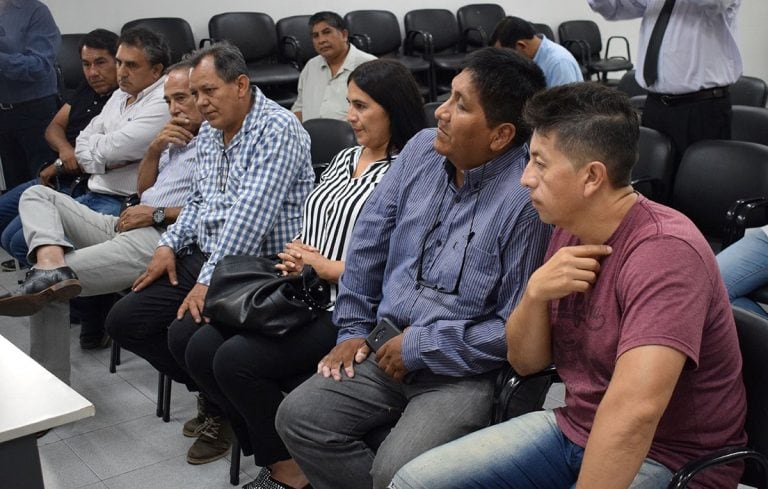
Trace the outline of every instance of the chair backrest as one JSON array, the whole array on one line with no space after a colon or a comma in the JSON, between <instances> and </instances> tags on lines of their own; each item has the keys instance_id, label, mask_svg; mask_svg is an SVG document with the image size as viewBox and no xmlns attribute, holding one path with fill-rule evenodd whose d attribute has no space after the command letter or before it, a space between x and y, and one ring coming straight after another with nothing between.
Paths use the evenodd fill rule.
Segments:
<instances>
[{"instance_id":1,"label":"chair backrest","mask_svg":"<svg viewBox=\"0 0 768 489\"><path fill-rule=\"evenodd\" d=\"M65 100L85 81L81 60L79 48L80 43L85 34L63 34L61 37L61 44L57 56L57 64L60 70L61 94Z\"/></svg>"},{"instance_id":2,"label":"chair backrest","mask_svg":"<svg viewBox=\"0 0 768 489\"><path fill-rule=\"evenodd\" d=\"M639 158L632 171L632 180L652 178L652 183L642 182L636 184L635 188L647 197L658 202L666 203L671 189L674 161L672 144L668 137L652 128L640 127L639 146Z\"/></svg>"},{"instance_id":3,"label":"chair backrest","mask_svg":"<svg viewBox=\"0 0 768 489\"><path fill-rule=\"evenodd\" d=\"M558 28L558 35L561 44L565 46L573 53L577 60L580 60L581 53L577 47L570 43L570 41L582 40L588 43L589 49L590 59L598 59L602 50L602 42L599 28L595 22L588 20L574 20L561 23Z\"/></svg>"},{"instance_id":4,"label":"chair backrest","mask_svg":"<svg viewBox=\"0 0 768 489\"><path fill-rule=\"evenodd\" d=\"M766 103L768 99L768 86L765 81L759 78L748 76L741 76L730 89L731 104L736 105L744 105L758 107L766 107Z\"/></svg>"},{"instance_id":5,"label":"chair backrest","mask_svg":"<svg viewBox=\"0 0 768 489\"><path fill-rule=\"evenodd\" d=\"M768 457L768 369L766 365L766 359L768 355L768 319L749 311L734 307L733 309L743 362L743 375L747 396L747 409L746 430L749 440L747 445Z\"/></svg>"},{"instance_id":6,"label":"chair backrest","mask_svg":"<svg viewBox=\"0 0 768 489\"><path fill-rule=\"evenodd\" d=\"M619 91L626 93L629 97L633 97L639 95L646 95L647 91L639 85L635 77L635 70L628 70L622 77L616 87Z\"/></svg>"},{"instance_id":7,"label":"chair backrest","mask_svg":"<svg viewBox=\"0 0 768 489\"><path fill-rule=\"evenodd\" d=\"M190 26L188 22L182 18L166 17L160 17L156 18L147 18L134 20L126 23L122 28L121 32L129 28L136 27L142 27L157 33L163 35L169 45L171 52L171 63L175 63L179 61L183 55L190 52L196 48L194 37Z\"/></svg>"},{"instance_id":8,"label":"chair backrest","mask_svg":"<svg viewBox=\"0 0 768 489\"><path fill-rule=\"evenodd\" d=\"M548 39L554 42L556 42L555 34L549 25L541 23L532 23L532 24L537 34L542 34Z\"/></svg>"},{"instance_id":9,"label":"chair backrest","mask_svg":"<svg viewBox=\"0 0 768 489\"><path fill-rule=\"evenodd\" d=\"M319 176L337 153L346 148L356 145L356 139L353 131L348 122L332 119L310 119L302 124L309 134L311 141L311 154L312 162L316 175L316 181L319 181Z\"/></svg>"},{"instance_id":10,"label":"chair backrest","mask_svg":"<svg viewBox=\"0 0 768 489\"><path fill-rule=\"evenodd\" d=\"M215 41L227 40L239 48L247 62L256 62L277 55L277 35L274 21L268 14L259 12L228 12L215 15L209 20L208 28L210 37Z\"/></svg>"},{"instance_id":11,"label":"chair backrest","mask_svg":"<svg viewBox=\"0 0 768 489\"><path fill-rule=\"evenodd\" d=\"M406 12L404 19L404 23L406 34L411 31L422 31L431 34L434 52L438 53L449 50L454 51L458 50L460 41L459 29L457 20L453 13L445 9L419 9ZM418 52L422 50L420 41L416 40L414 47Z\"/></svg>"},{"instance_id":12,"label":"chair backrest","mask_svg":"<svg viewBox=\"0 0 768 489\"><path fill-rule=\"evenodd\" d=\"M294 61L302 68L306 62L317 54L312 41L311 29L309 26L310 15L297 15L280 19L276 24L276 29L278 40L278 50L282 61Z\"/></svg>"},{"instance_id":13,"label":"chair backrest","mask_svg":"<svg viewBox=\"0 0 768 489\"><path fill-rule=\"evenodd\" d=\"M503 19L506 15L503 7L497 4L489 4L471 4L460 7L457 11L456 15L461 35L465 46L474 47L483 47L487 45L499 21ZM482 31L482 37L479 31Z\"/></svg>"},{"instance_id":14,"label":"chair backrest","mask_svg":"<svg viewBox=\"0 0 768 489\"><path fill-rule=\"evenodd\" d=\"M366 38L368 43L367 51L377 56L381 56L386 54L397 53L401 45L401 34L398 20L393 12L382 10L355 10L347 13L344 18L347 25L350 37L359 36Z\"/></svg>"},{"instance_id":15,"label":"chair backrest","mask_svg":"<svg viewBox=\"0 0 768 489\"><path fill-rule=\"evenodd\" d=\"M726 212L735 201L744 198L768 196L768 147L754 143L735 141L707 140L693 144L686 151L679 166L675 179L672 200L673 206L689 217L710 241L722 239Z\"/></svg>"},{"instance_id":16,"label":"chair backrest","mask_svg":"<svg viewBox=\"0 0 768 489\"><path fill-rule=\"evenodd\" d=\"M761 144L768 145L768 109L761 107L755 107L740 105L733 105L732 110L731 135L732 140L752 142Z\"/></svg>"}]
</instances>

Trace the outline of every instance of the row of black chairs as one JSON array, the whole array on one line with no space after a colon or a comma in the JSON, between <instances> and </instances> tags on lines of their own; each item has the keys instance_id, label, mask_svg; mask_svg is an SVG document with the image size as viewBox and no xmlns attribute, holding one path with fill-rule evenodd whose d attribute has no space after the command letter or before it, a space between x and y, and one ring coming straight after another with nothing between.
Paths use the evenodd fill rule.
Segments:
<instances>
[{"instance_id":1,"label":"row of black chairs","mask_svg":"<svg viewBox=\"0 0 768 489\"><path fill-rule=\"evenodd\" d=\"M347 13L344 17L349 29L350 39L358 48L380 57L393 58L404 64L420 82L426 100L436 100L437 96L450 90L450 80L460 67L467 52L488 45L495 26L507 14L499 4L470 4L459 8L455 14L447 9L418 9L407 12L404 17L405 37L401 33L399 21L393 12L382 10L358 10ZM247 63L251 80L280 104L288 106L294 102L300 69L315 54L308 23L310 15L289 16L275 22L271 16L262 12L228 12L215 15L208 21L208 37L196 43L189 23L182 18L166 17L137 19L126 23L122 29L141 26L163 34L169 41L173 62L177 61L186 53L207 42L228 39L242 51ZM602 43L599 29L593 21L569 21L561 24L558 30L560 41L570 49L580 62L586 79L599 72L605 78L607 71L631 69L628 51L624 63L617 57L601 57ZM64 90L74 90L82 80L77 46L83 34L64 34L59 58ZM554 32L545 24L534 24L539 32L554 40Z\"/></svg>"}]
</instances>

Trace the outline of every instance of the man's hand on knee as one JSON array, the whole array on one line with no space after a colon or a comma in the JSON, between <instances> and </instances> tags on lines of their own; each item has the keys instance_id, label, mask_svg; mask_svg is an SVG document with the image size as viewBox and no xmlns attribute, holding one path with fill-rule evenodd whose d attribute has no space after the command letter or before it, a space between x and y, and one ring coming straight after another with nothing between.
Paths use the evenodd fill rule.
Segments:
<instances>
[{"instance_id":1,"label":"man's hand on knee","mask_svg":"<svg viewBox=\"0 0 768 489\"><path fill-rule=\"evenodd\" d=\"M318 364L317 372L325 377L332 377L338 381L342 380L341 371L342 365L348 378L354 377L354 363L360 363L366 359L370 353L370 349L366 344L364 338L354 338L345 341L335 346Z\"/></svg>"},{"instance_id":2,"label":"man's hand on knee","mask_svg":"<svg viewBox=\"0 0 768 489\"><path fill-rule=\"evenodd\" d=\"M156 250L145 272L137 278L132 287L133 292L138 292L154 282L159 278L167 274L170 282L174 285L178 285L175 264L175 254L172 248L165 246L159 246Z\"/></svg>"}]
</instances>

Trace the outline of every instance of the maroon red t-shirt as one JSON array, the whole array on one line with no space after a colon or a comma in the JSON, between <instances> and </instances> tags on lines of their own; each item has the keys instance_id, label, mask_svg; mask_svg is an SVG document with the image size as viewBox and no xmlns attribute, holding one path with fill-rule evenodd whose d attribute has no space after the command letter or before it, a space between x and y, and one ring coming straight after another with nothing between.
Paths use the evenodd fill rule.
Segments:
<instances>
[{"instance_id":1,"label":"maroon red t-shirt","mask_svg":"<svg viewBox=\"0 0 768 489\"><path fill-rule=\"evenodd\" d=\"M557 423L566 437L579 446L585 447L597 408L608 386L618 357L630 349L645 345L664 345L684 353L688 359L668 406L660 421L648 457L675 471L692 459L726 446L746 443L744 424L746 412L745 392L741 376L741 358L731 307L711 249L694 225L682 214L640 196L606 244L612 247L613 253L603 259L597 281L589 292L572 294L550 304L554 362L566 387L565 407L556 410ZM720 489L735 487L741 470L737 468L707 471L690 487ZM546 258L562 247L581 244L575 236L559 228L553 234Z\"/></svg>"}]
</instances>

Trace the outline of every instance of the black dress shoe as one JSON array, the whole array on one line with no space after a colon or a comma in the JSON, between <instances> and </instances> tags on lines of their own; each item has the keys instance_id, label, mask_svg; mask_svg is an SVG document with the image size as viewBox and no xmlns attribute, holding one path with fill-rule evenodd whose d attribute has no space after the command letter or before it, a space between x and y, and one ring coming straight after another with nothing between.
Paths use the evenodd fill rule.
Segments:
<instances>
[{"instance_id":1,"label":"black dress shoe","mask_svg":"<svg viewBox=\"0 0 768 489\"><path fill-rule=\"evenodd\" d=\"M66 266L50 270L30 269L17 290L12 293L0 298L0 315L9 316L29 316L41 310L47 303L55 301L64 301L76 297L81 291L81 285L76 275L72 269Z\"/></svg>"}]
</instances>

